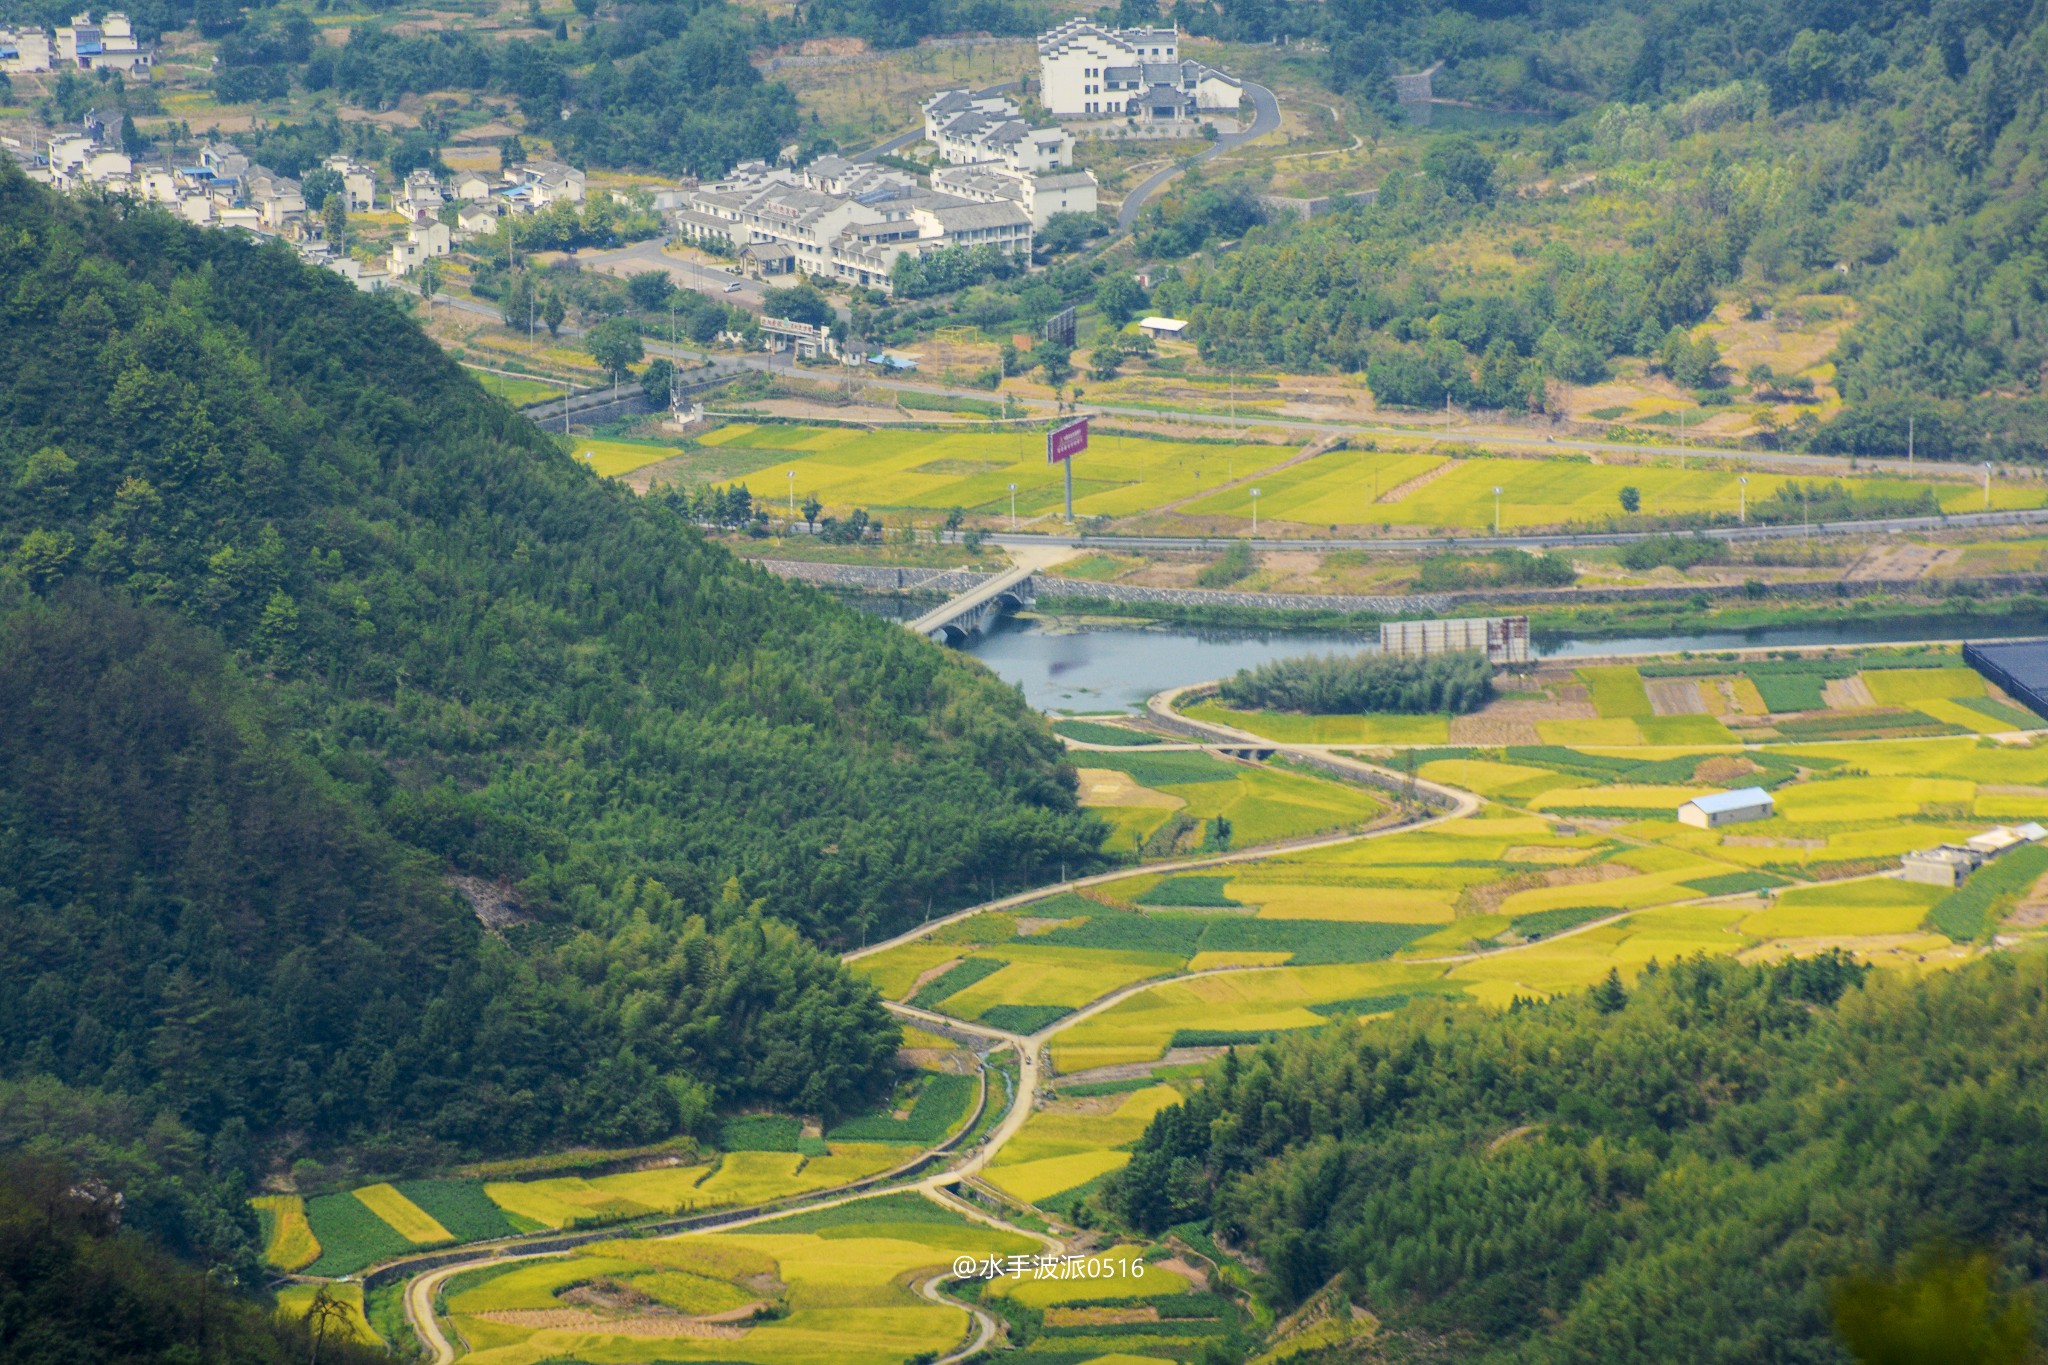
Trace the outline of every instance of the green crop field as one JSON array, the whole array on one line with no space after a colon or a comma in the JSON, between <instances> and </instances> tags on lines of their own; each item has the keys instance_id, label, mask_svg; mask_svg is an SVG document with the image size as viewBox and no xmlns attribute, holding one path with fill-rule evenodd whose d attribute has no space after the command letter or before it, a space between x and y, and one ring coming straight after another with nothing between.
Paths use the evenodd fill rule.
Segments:
<instances>
[{"instance_id":1,"label":"green crop field","mask_svg":"<svg viewBox=\"0 0 2048 1365\"><path fill-rule=\"evenodd\" d=\"M576 439L570 448L572 458L586 465L602 476L612 477L673 458L681 452L679 447L657 443L583 437Z\"/></svg>"},{"instance_id":2,"label":"green crop field","mask_svg":"<svg viewBox=\"0 0 2048 1365\"><path fill-rule=\"evenodd\" d=\"M454 1235L389 1184L377 1184L356 1189L353 1194L378 1217L416 1246L428 1246L444 1244L454 1241Z\"/></svg>"},{"instance_id":3,"label":"green crop field","mask_svg":"<svg viewBox=\"0 0 2048 1365\"><path fill-rule=\"evenodd\" d=\"M1065 719L1052 722L1053 731L1063 737L1086 743L1125 747L1154 745L1161 742L1159 736L1140 732L1120 726L1082 719Z\"/></svg>"},{"instance_id":4,"label":"green crop field","mask_svg":"<svg viewBox=\"0 0 2048 1365\"><path fill-rule=\"evenodd\" d=\"M487 1240L512 1235L517 1230L485 1193L481 1182L472 1180L418 1180L397 1182L395 1190L461 1242Z\"/></svg>"},{"instance_id":5,"label":"green crop field","mask_svg":"<svg viewBox=\"0 0 2048 1365\"><path fill-rule=\"evenodd\" d=\"M374 1263L414 1252L418 1246L409 1238L389 1224L352 1192L319 1196L306 1203L307 1218L322 1254L305 1269L310 1274L323 1277L349 1276Z\"/></svg>"},{"instance_id":6,"label":"green crop field","mask_svg":"<svg viewBox=\"0 0 2048 1365\"><path fill-rule=\"evenodd\" d=\"M550 399L559 399L563 392L563 385L543 380L517 377L471 368L470 373L484 388L513 406L518 407Z\"/></svg>"},{"instance_id":7,"label":"green crop field","mask_svg":"<svg viewBox=\"0 0 2048 1365\"><path fill-rule=\"evenodd\" d=\"M888 1113L861 1116L844 1121L827 1132L832 1142L865 1142L910 1143L921 1147L933 1145L944 1138L968 1113L979 1091L979 1082L972 1076L935 1072L921 1080L921 1088L908 1114L901 1120Z\"/></svg>"}]
</instances>

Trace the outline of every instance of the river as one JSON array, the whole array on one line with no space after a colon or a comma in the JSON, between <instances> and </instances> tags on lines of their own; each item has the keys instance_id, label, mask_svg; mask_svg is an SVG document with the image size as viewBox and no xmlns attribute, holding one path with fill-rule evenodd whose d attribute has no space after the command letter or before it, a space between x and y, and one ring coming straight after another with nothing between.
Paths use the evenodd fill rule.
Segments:
<instances>
[{"instance_id":1,"label":"river","mask_svg":"<svg viewBox=\"0 0 2048 1365\"><path fill-rule=\"evenodd\" d=\"M1170 687L1211 680L1268 660L1312 654L1350 653L1377 646L1377 636L1342 632L1269 632L1176 627L1076 626L1031 617L1003 620L962 647L1006 680L1020 685L1029 703L1046 711L1114 711L1140 706L1148 696ZM1538 632L1531 641L1542 658L1578 658L1651 653L1819 645L1883 644L1982 636L1987 622L1981 618L1931 616L1869 621L1844 621L1664 635L1593 638ZM2041 622L2001 622L2001 634L2039 629Z\"/></svg>"}]
</instances>

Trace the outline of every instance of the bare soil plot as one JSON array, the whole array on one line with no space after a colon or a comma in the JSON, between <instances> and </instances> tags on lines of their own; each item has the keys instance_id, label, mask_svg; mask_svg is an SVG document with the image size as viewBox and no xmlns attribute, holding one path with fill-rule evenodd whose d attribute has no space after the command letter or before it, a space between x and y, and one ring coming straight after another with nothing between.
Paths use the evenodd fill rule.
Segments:
<instances>
[{"instance_id":1,"label":"bare soil plot","mask_svg":"<svg viewBox=\"0 0 2048 1365\"><path fill-rule=\"evenodd\" d=\"M1870 708L1877 704L1866 681L1859 674L1848 678L1827 680L1822 687L1823 700L1828 710L1857 710Z\"/></svg>"},{"instance_id":2,"label":"bare soil plot","mask_svg":"<svg viewBox=\"0 0 2048 1365\"><path fill-rule=\"evenodd\" d=\"M1708 710L1706 699L1693 679L1646 679L1646 689L1654 716L1665 716L1707 714Z\"/></svg>"}]
</instances>

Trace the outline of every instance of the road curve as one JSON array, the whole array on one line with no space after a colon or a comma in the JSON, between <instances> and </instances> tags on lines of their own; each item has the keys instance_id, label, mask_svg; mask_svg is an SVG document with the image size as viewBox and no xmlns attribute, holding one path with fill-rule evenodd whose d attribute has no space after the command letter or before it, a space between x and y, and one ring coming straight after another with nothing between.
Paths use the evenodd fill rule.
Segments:
<instances>
[{"instance_id":1,"label":"road curve","mask_svg":"<svg viewBox=\"0 0 2048 1365\"><path fill-rule=\"evenodd\" d=\"M1128 192L1118 212L1116 230L1119 234L1130 230L1149 198L1190 164L1206 161L1224 152L1278 129L1281 123L1277 98L1264 86L1246 80L1244 89L1253 106L1254 118L1250 127L1237 133L1222 135L1206 149L1190 158L1179 160L1155 173Z\"/></svg>"}]
</instances>

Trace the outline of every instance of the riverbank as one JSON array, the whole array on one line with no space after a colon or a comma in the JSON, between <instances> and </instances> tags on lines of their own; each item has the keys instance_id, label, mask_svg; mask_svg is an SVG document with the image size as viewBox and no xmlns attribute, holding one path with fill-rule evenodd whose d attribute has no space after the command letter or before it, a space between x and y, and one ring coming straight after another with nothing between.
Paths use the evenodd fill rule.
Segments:
<instances>
[{"instance_id":1,"label":"riverbank","mask_svg":"<svg viewBox=\"0 0 2048 1365\"><path fill-rule=\"evenodd\" d=\"M1968 624L1956 636L2031 634L2048 630L2048 594L2029 592L1984 598L1962 593L1920 599L1886 593L1801 600L1764 598L1724 601L1678 596L1674 599L1534 605L1509 597L1494 602L1459 603L1455 614L1462 616L1527 614L1533 633L1592 638L1712 631L1745 631L1797 626L1952 618ZM1282 632L1375 632L1383 621L1421 615L1422 611L1388 614L1307 609L1283 606L1197 605L1119 601L1078 596L1040 599L1039 608L1019 618L1041 620L1059 627L1108 624Z\"/></svg>"}]
</instances>

